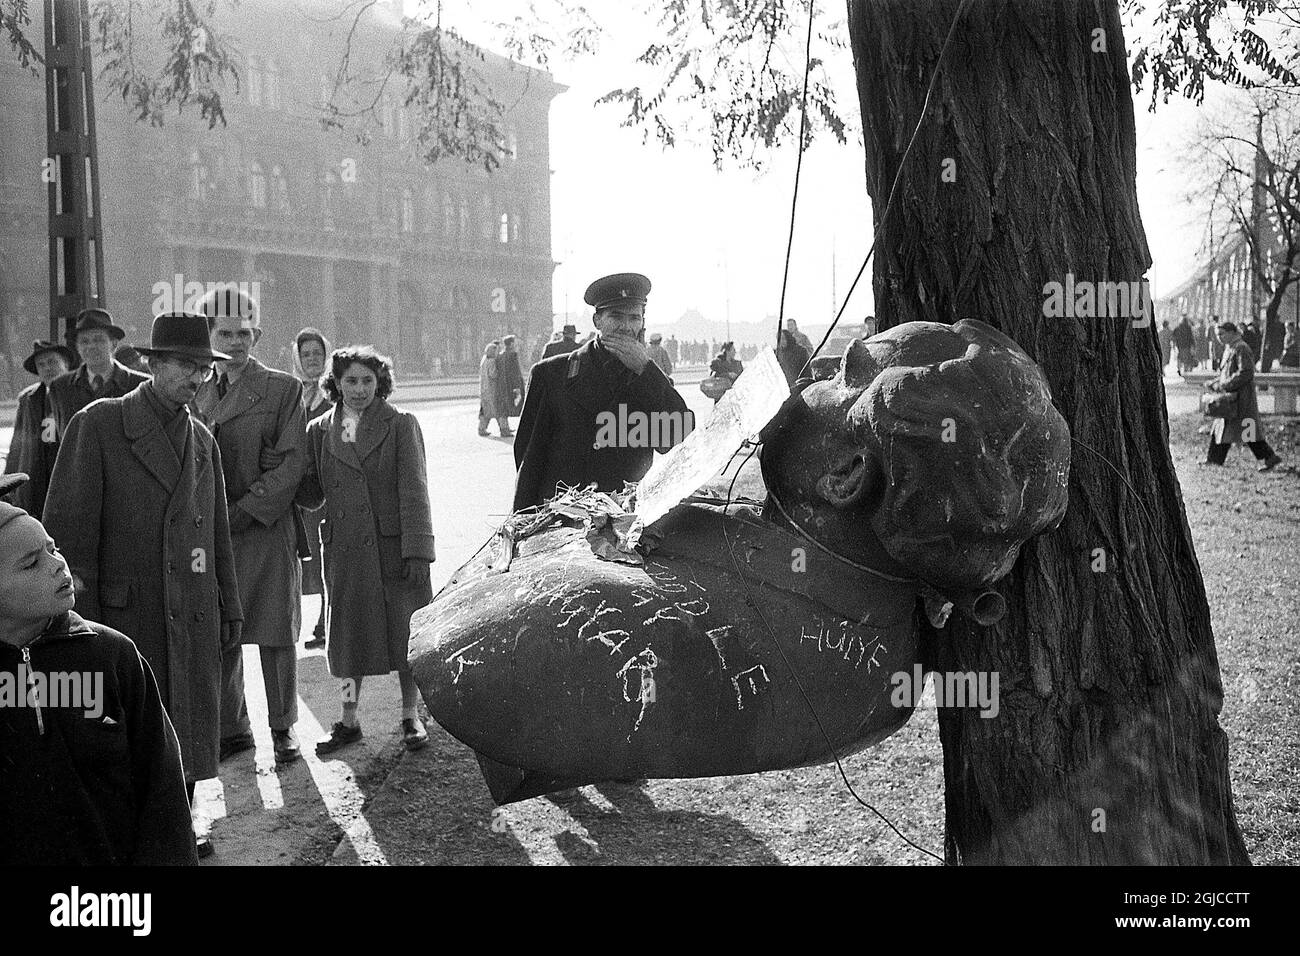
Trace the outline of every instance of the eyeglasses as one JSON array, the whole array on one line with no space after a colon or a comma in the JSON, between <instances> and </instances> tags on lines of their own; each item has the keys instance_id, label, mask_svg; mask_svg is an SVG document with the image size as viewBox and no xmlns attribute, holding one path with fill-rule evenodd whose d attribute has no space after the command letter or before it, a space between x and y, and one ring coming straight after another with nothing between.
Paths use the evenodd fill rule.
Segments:
<instances>
[{"instance_id":1,"label":"eyeglasses","mask_svg":"<svg viewBox=\"0 0 1300 956\"><path fill-rule=\"evenodd\" d=\"M201 382L205 383L211 380L216 374L214 365L201 366L191 360L174 357L171 360L182 373L188 378L201 373Z\"/></svg>"}]
</instances>

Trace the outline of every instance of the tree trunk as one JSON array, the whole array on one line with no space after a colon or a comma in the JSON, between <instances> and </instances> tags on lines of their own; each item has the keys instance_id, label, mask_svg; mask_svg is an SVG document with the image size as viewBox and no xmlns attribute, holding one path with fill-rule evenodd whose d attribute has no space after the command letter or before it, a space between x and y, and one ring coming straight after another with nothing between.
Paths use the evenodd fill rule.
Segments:
<instances>
[{"instance_id":1,"label":"tree trunk","mask_svg":"<svg viewBox=\"0 0 1300 956\"><path fill-rule=\"evenodd\" d=\"M1222 690L1207 601L1171 458L1154 322L1137 329L1128 318L1047 318L1044 284L1083 280L1140 281L1151 264L1136 200L1134 119L1119 12L1115 0L976 0L962 16L878 246L874 267L876 313L882 329L907 321L979 318L1005 331L1042 365L1073 436L1069 508L1062 527L1029 543L1001 588L1009 607L1003 622L987 629L954 618L939 636L945 670L999 673L1000 712L987 720L975 709L941 708L939 724L945 754L947 857L953 863L1225 864L1249 862L1233 811L1226 738L1218 722ZM868 190L879 219L959 0L849 0L849 23L863 117Z\"/></svg>"}]
</instances>

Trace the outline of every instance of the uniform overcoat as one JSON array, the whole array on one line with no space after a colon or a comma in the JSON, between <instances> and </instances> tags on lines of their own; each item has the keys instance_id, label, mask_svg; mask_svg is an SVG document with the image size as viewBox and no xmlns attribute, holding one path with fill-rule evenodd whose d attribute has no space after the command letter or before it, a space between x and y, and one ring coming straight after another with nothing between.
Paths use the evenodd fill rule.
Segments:
<instances>
[{"instance_id":1,"label":"uniform overcoat","mask_svg":"<svg viewBox=\"0 0 1300 956\"><path fill-rule=\"evenodd\" d=\"M43 523L86 588L76 597L79 614L130 636L153 669L163 701L179 738L187 782L217 776L219 735L222 623L242 620L228 521L220 453L209 431L191 416L187 423L186 455L179 459L144 391L148 384L121 398L96 401L72 418L55 463Z\"/></svg>"},{"instance_id":2,"label":"uniform overcoat","mask_svg":"<svg viewBox=\"0 0 1300 956\"><path fill-rule=\"evenodd\" d=\"M300 561L302 576L302 594L307 595L324 594L323 561L319 532L324 513L323 509L310 510L299 508L311 556ZM330 409L329 400L323 389L317 388L309 408L304 394L304 421L309 422ZM306 463L306 450L304 445L304 471Z\"/></svg>"},{"instance_id":3,"label":"uniform overcoat","mask_svg":"<svg viewBox=\"0 0 1300 956\"><path fill-rule=\"evenodd\" d=\"M244 618L242 643L273 647L293 647L301 629L301 574L293 516L293 501L306 466L306 426L302 404L302 384L295 376L268 368L250 356L243 373L220 399L215 379L201 386L194 402L203 421L213 433L220 449L229 511L237 505L253 518L251 526L231 534ZM264 472L260 461L263 448L276 451L280 464Z\"/></svg>"},{"instance_id":4,"label":"uniform overcoat","mask_svg":"<svg viewBox=\"0 0 1300 956\"><path fill-rule=\"evenodd\" d=\"M618 415L620 403L630 412L676 412L685 422L689 412L685 402L654 363L649 361L640 374L635 374L599 345L599 340L592 340L577 350L545 360L534 366L513 447L518 472L513 508L517 511L543 502L555 494L557 482L584 486L594 481L602 491L620 491L624 481L639 481L651 466L655 450L666 452L673 442L653 447L594 447L599 428L598 416L604 411Z\"/></svg>"},{"instance_id":5,"label":"uniform overcoat","mask_svg":"<svg viewBox=\"0 0 1300 956\"><path fill-rule=\"evenodd\" d=\"M14 428L5 467L5 474L17 472L27 473L30 480L11 494L10 500L39 520L41 515L58 448L57 421L47 387L42 381L23 389L19 396Z\"/></svg>"},{"instance_id":6,"label":"uniform overcoat","mask_svg":"<svg viewBox=\"0 0 1300 956\"><path fill-rule=\"evenodd\" d=\"M1213 419L1213 439L1216 444L1234 444L1243 442L1243 423L1249 419L1253 424L1254 434L1245 436L1249 440L1258 440L1263 438L1254 380L1255 370L1253 353L1243 340L1239 339L1225 344L1217 382L1219 392L1233 392L1237 394L1236 412L1232 417Z\"/></svg>"},{"instance_id":7,"label":"uniform overcoat","mask_svg":"<svg viewBox=\"0 0 1300 956\"><path fill-rule=\"evenodd\" d=\"M307 472L300 490L299 503L309 508L325 504L321 530L328 601L327 657L331 674L337 677L376 675L407 669L407 649L411 613L433 600L427 565L416 565L421 570L409 580L403 579L403 558L435 559L423 438L416 417L377 398L363 414L353 442L343 441L344 414L340 405L309 423Z\"/></svg>"}]
</instances>

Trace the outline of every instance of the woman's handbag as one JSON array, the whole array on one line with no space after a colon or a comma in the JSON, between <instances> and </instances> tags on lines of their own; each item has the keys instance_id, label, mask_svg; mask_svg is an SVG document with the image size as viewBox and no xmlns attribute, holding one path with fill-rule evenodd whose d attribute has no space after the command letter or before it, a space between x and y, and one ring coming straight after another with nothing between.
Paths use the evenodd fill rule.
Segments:
<instances>
[{"instance_id":1,"label":"woman's handbag","mask_svg":"<svg viewBox=\"0 0 1300 956\"><path fill-rule=\"evenodd\" d=\"M700 382L700 389L706 396L716 401L722 397L732 386L732 381L728 376L715 374Z\"/></svg>"},{"instance_id":2,"label":"woman's handbag","mask_svg":"<svg viewBox=\"0 0 1300 956\"><path fill-rule=\"evenodd\" d=\"M1202 412L1205 417L1216 418L1230 418L1235 416L1237 411L1237 394L1234 390L1225 392L1207 392L1202 394L1201 399Z\"/></svg>"}]
</instances>

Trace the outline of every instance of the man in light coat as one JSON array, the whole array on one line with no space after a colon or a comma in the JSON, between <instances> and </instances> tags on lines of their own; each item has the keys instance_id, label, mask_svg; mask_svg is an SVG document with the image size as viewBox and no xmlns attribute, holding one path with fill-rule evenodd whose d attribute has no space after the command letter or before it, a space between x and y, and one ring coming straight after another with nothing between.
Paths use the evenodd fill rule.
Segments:
<instances>
[{"instance_id":1,"label":"man in light coat","mask_svg":"<svg viewBox=\"0 0 1300 956\"><path fill-rule=\"evenodd\" d=\"M125 396L96 401L71 418L52 473L43 521L49 533L58 543L78 583L77 610L84 617L130 636L150 665L179 740L190 800L195 782L218 775L221 661L223 644L238 647L242 615L231 544L220 450L209 431L187 410L203 380L213 373L212 361L229 357L210 350L205 316L171 312L155 318L147 355L152 378ZM198 842L201 857L212 851L206 837Z\"/></svg>"},{"instance_id":2,"label":"man in light coat","mask_svg":"<svg viewBox=\"0 0 1300 956\"><path fill-rule=\"evenodd\" d=\"M1215 328L1216 340L1223 345L1218 379L1207 384L1211 391L1236 394L1234 409L1228 416L1214 419L1205 465L1222 466L1231 444L1244 443L1260 463L1258 471L1270 471L1282 461L1264 439L1254 383L1255 357L1232 322L1222 322Z\"/></svg>"},{"instance_id":3,"label":"man in light coat","mask_svg":"<svg viewBox=\"0 0 1300 956\"><path fill-rule=\"evenodd\" d=\"M293 375L265 367L251 354L262 336L258 303L234 285L212 289L195 308L207 317L212 349L231 356L218 364L218 375L199 389L194 405L220 446L236 569L244 615L242 642L258 646L276 763L287 763L299 759L300 747L293 728L297 720L296 644L301 627L301 567L298 559L293 500L306 464L306 424L302 406L302 383ZM223 655L221 759L254 748L245 698L242 651L238 647Z\"/></svg>"}]
</instances>

